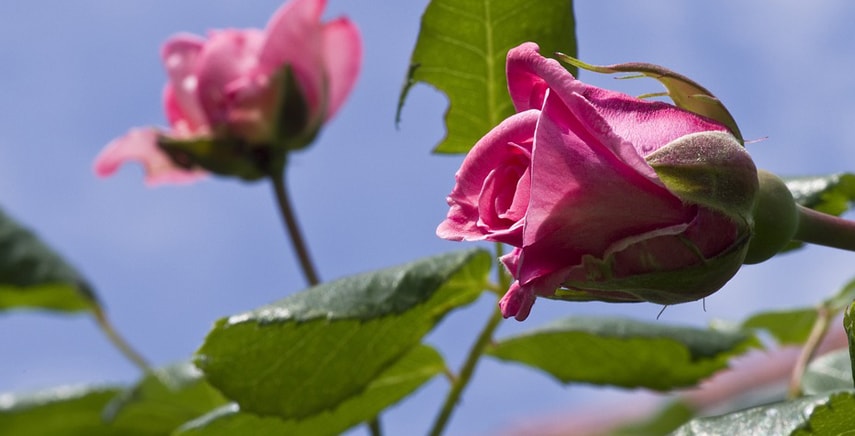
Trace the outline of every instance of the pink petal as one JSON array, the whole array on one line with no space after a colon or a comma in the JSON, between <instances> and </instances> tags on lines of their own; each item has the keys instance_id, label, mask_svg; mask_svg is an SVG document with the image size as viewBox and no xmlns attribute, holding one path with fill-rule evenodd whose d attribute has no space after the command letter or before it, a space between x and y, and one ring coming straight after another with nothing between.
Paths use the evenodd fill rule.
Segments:
<instances>
[{"instance_id":1,"label":"pink petal","mask_svg":"<svg viewBox=\"0 0 855 436\"><path fill-rule=\"evenodd\" d=\"M525 43L509 51L507 62L507 74L510 93L517 111L540 107L548 89L557 94L569 106L574 94L580 94L592 103L613 132L621 137L643 157L672 141L687 134L705 131L728 131L726 127L714 121L683 110L663 102L641 100L625 94L588 85L575 79L558 61L541 56L537 44Z\"/></svg>"},{"instance_id":2,"label":"pink petal","mask_svg":"<svg viewBox=\"0 0 855 436\"><path fill-rule=\"evenodd\" d=\"M522 321L527 318L535 301L536 297L531 290L522 288L519 283L515 281L499 302L500 309L504 318L508 318L512 316L518 321Z\"/></svg>"},{"instance_id":3,"label":"pink petal","mask_svg":"<svg viewBox=\"0 0 855 436\"><path fill-rule=\"evenodd\" d=\"M325 6L325 0L294 0L283 5L269 21L265 30L266 38L259 54L259 73L271 76L286 64L291 66L302 89L310 109L314 112L321 109L321 103L325 101L326 80L323 65L322 50L324 46L320 17Z\"/></svg>"},{"instance_id":4,"label":"pink petal","mask_svg":"<svg viewBox=\"0 0 855 436\"><path fill-rule=\"evenodd\" d=\"M546 95L546 91L551 88L567 94L583 90L587 86L573 77L558 61L540 56L538 44L527 42L510 50L507 57L506 70L509 92L515 107L518 112L530 109L538 109L542 108Z\"/></svg>"},{"instance_id":5,"label":"pink petal","mask_svg":"<svg viewBox=\"0 0 855 436\"><path fill-rule=\"evenodd\" d=\"M125 135L114 140L105 147L95 159L94 170L99 177L106 177L112 175L125 163L129 161L137 161L143 165L146 176L146 183L150 185L165 183L187 183L195 181L204 176L202 171L189 171L176 166L172 161L157 145L158 132L154 129L148 128L136 128L131 130Z\"/></svg>"},{"instance_id":6,"label":"pink petal","mask_svg":"<svg viewBox=\"0 0 855 436\"><path fill-rule=\"evenodd\" d=\"M437 235L442 238L453 240L490 240L518 245L522 243L522 221L510 227L489 228L478 224L483 222L481 213L482 191L485 186L485 182L493 171L504 166L509 159L515 159L520 152L521 146L530 153L532 139L539 111L527 111L509 117L488 133L472 148L455 176L457 182L447 200L450 207L446 220L441 223L437 229ZM525 190L517 192L526 197L518 201L528 204L528 184L523 182L519 185L497 187L512 190L520 188ZM515 200L511 207L520 207Z\"/></svg>"},{"instance_id":7,"label":"pink petal","mask_svg":"<svg viewBox=\"0 0 855 436\"><path fill-rule=\"evenodd\" d=\"M235 100L234 96L241 91L242 87L255 85L251 77L257 68L259 51L264 40L264 34L259 30L226 30L211 32L209 39L198 58L196 71L198 80L198 98L211 126L215 127L226 123Z\"/></svg>"},{"instance_id":8,"label":"pink petal","mask_svg":"<svg viewBox=\"0 0 855 436\"><path fill-rule=\"evenodd\" d=\"M340 18L324 25L323 32L323 55L329 89L328 94L328 105L326 109L326 119L330 119L335 114L355 85L359 72L362 59L362 46L361 37L357 28L351 21L345 18Z\"/></svg>"},{"instance_id":9,"label":"pink petal","mask_svg":"<svg viewBox=\"0 0 855 436\"><path fill-rule=\"evenodd\" d=\"M729 132L726 126L663 102L641 100L627 95L586 85L586 89L581 94L594 105L616 134L632 145L641 156L646 156L672 141L688 134L707 131L716 131Z\"/></svg>"},{"instance_id":10,"label":"pink petal","mask_svg":"<svg viewBox=\"0 0 855 436\"><path fill-rule=\"evenodd\" d=\"M594 107L577 94L573 99L571 108L566 107L558 94L549 92L537 127L532 163L532 191L523 236L522 259L517 278L523 287L579 263L584 255L589 254L599 258L616 241L638 234L690 221L694 216L694 208L684 208L681 201L663 187L647 178L639 168L643 163L628 163L615 151L622 146L622 140L610 132Z\"/></svg>"},{"instance_id":11,"label":"pink petal","mask_svg":"<svg viewBox=\"0 0 855 436\"><path fill-rule=\"evenodd\" d=\"M196 75L196 64L205 42L202 38L194 35L182 34L170 38L164 45L161 51L161 55L169 80L164 91L164 106L170 125L180 130L194 132L207 128L208 122L197 96L198 81Z\"/></svg>"}]
</instances>

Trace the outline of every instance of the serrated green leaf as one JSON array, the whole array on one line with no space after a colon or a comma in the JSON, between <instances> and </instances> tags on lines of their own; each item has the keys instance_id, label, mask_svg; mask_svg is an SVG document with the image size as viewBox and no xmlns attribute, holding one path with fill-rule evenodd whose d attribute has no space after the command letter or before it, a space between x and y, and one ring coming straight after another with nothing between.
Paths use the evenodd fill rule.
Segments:
<instances>
[{"instance_id":1,"label":"serrated green leaf","mask_svg":"<svg viewBox=\"0 0 855 436\"><path fill-rule=\"evenodd\" d=\"M187 361L165 367L147 375L134 386L127 389L111 401L104 409L104 416L111 426L119 431L137 434L158 435L168 434L182 424L226 403L226 399L205 381L200 371Z\"/></svg>"},{"instance_id":2,"label":"serrated green leaf","mask_svg":"<svg viewBox=\"0 0 855 436\"><path fill-rule=\"evenodd\" d=\"M539 0L536 7L526 0L432 0L423 15L418 39L411 58L411 64L405 84L400 95L396 118L400 120L401 111L409 89L418 82L427 83L444 92L449 100L449 108L445 116L447 135L434 151L440 153L465 153L486 133L514 111L507 89L505 70L506 55L510 49L526 41L537 42L545 55L559 51L576 55L575 22L571 0Z\"/></svg>"},{"instance_id":3,"label":"serrated green leaf","mask_svg":"<svg viewBox=\"0 0 855 436\"><path fill-rule=\"evenodd\" d=\"M79 273L34 234L0 210L0 310L28 308L68 312L93 310L98 304L96 296L91 288Z\"/></svg>"},{"instance_id":4,"label":"serrated green leaf","mask_svg":"<svg viewBox=\"0 0 855 436\"><path fill-rule=\"evenodd\" d=\"M783 311L774 311L759 313L750 317L742 323L741 328L746 329L761 329L766 331L773 336L778 343L784 345L803 344L807 339L818 315L816 309L811 309L798 309Z\"/></svg>"},{"instance_id":5,"label":"serrated green leaf","mask_svg":"<svg viewBox=\"0 0 855 436\"><path fill-rule=\"evenodd\" d=\"M262 417L249 413L241 412L236 404L228 405L183 426L174 434L183 436L250 435L306 435L339 434L349 428L373 418L383 410L409 395L429 380L444 370L445 366L444 361L437 351L430 347L422 345L415 348L371 382L364 392L345 401L334 410L323 412L301 420L284 420L274 417Z\"/></svg>"},{"instance_id":6,"label":"serrated green leaf","mask_svg":"<svg viewBox=\"0 0 855 436\"><path fill-rule=\"evenodd\" d=\"M678 436L735 435L786 435L791 434L808 422L814 412L840 394L845 397L841 409L849 414L849 419L855 415L855 410L849 408L853 391L800 398L793 400L750 409L738 412L714 417L698 418L691 421L678 429L673 435ZM831 416L821 412L820 419L824 421L828 418L833 422L843 417L835 415ZM830 433L797 433L806 435L810 434L837 435L842 433L834 432ZM840 400L835 400L831 407L836 407ZM826 426L827 422L823 422L821 428L831 428Z\"/></svg>"},{"instance_id":7,"label":"serrated green leaf","mask_svg":"<svg viewBox=\"0 0 855 436\"><path fill-rule=\"evenodd\" d=\"M317 286L256 310L219 321L197 354L196 362L212 384L246 411L261 415L277 415L286 419L304 418L332 408L363 391L378 375L416 345L449 311L474 301L486 287L491 256L484 250L469 250L431 257L404 265L350 277Z\"/></svg>"},{"instance_id":8,"label":"serrated green leaf","mask_svg":"<svg viewBox=\"0 0 855 436\"><path fill-rule=\"evenodd\" d=\"M35 393L17 394L0 394L0 434L5 435L98 436L117 436L123 434L109 427L102 418L103 407L122 389L114 387L97 387L81 386L79 387L61 387Z\"/></svg>"},{"instance_id":9,"label":"serrated green leaf","mask_svg":"<svg viewBox=\"0 0 855 436\"><path fill-rule=\"evenodd\" d=\"M564 383L578 382L631 388L644 387L661 391L693 385L726 366L729 359L756 345L756 339L744 333L671 326L618 318L572 317L518 336L502 340L487 350L487 354L501 359L525 364L542 370Z\"/></svg>"},{"instance_id":10,"label":"serrated green leaf","mask_svg":"<svg viewBox=\"0 0 855 436\"><path fill-rule=\"evenodd\" d=\"M802 390L805 395L814 395L834 391L846 389L853 389L852 368L848 350L842 349L825 354L817 358L811 362L802 378Z\"/></svg>"}]
</instances>

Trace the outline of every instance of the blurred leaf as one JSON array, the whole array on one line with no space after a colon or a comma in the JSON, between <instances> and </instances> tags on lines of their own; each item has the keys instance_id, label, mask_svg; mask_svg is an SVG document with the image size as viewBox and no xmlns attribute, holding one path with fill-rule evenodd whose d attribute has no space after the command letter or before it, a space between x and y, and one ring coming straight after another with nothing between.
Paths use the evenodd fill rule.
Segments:
<instances>
[{"instance_id":1,"label":"blurred leaf","mask_svg":"<svg viewBox=\"0 0 855 436\"><path fill-rule=\"evenodd\" d=\"M685 403L678 400L670 403L666 405L653 416L641 422L633 423L623 426L609 433L612 436L637 436L660 435L669 434L694 417L695 413L693 409Z\"/></svg>"},{"instance_id":2,"label":"blurred leaf","mask_svg":"<svg viewBox=\"0 0 855 436\"><path fill-rule=\"evenodd\" d=\"M766 331L773 336L778 343L782 345L799 345L804 343L807 339L817 318L817 313L816 309L793 309L795 310L763 312L753 315L742 323L741 328L746 329L761 329Z\"/></svg>"},{"instance_id":3,"label":"blurred leaf","mask_svg":"<svg viewBox=\"0 0 855 436\"><path fill-rule=\"evenodd\" d=\"M855 279L849 281L846 285L844 285L838 293L831 297L823 301L822 305L824 306L833 313L838 314L849 306L855 298Z\"/></svg>"},{"instance_id":4,"label":"blurred leaf","mask_svg":"<svg viewBox=\"0 0 855 436\"><path fill-rule=\"evenodd\" d=\"M564 383L578 382L634 388L643 387L662 391L680 387L691 386L719 370L727 367L727 360L758 344L755 338L739 331L732 333L694 328L669 326L617 318L572 317L518 336L502 340L488 350L488 354L504 360L519 362L543 370Z\"/></svg>"},{"instance_id":5,"label":"blurred leaf","mask_svg":"<svg viewBox=\"0 0 855 436\"><path fill-rule=\"evenodd\" d=\"M805 207L837 216L841 215L850 208L850 204L855 198L855 174L849 173L839 173L825 176L818 176L783 178L797 203ZM802 247L805 243L798 241L792 241L780 252L784 252Z\"/></svg>"},{"instance_id":6,"label":"blurred leaf","mask_svg":"<svg viewBox=\"0 0 855 436\"><path fill-rule=\"evenodd\" d=\"M833 175L808 177L784 178L786 184L797 203L805 207L837 216L850 209L850 204L855 198L855 174L849 173L838 173Z\"/></svg>"},{"instance_id":7,"label":"blurred leaf","mask_svg":"<svg viewBox=\"0 0 855 436\"><path fill-rule=\"evenodd\" d=\"M491 257L485 250L470 250L431 257L405 265L349 277L317 286L256 310L218 321L197 355L197 364L215 387L240 405L241 410L262 415L274 414L287 419L300 419L334 408L344 401L362 392L386 369L415 346L449 311L474 301L486 287Z\"/></svg>"},{"instance_id":8,"label":"blurred leaf","mask_svg":"<svg viewBox=\"0 0 855 436\"><path fill-rule=\"evenodd\" d=\"M851 435L855 430L855 394L852 392L844 392L833 394L828 402L813 409L808 422L803 425L796 431L791 434L794 436L821 435L842 435L846 434Z\"/></svg>"},{"instance_id":9,"label":"blurred leaf","mask_svg":"<svg viewBox=\"0 0 855 436\"><path fill-rule=\"evenodd\" d=\"M102 419L102 409L121 389L113 387L60 387L36 393L22 394L0 394L0 434L4 435L97 436L116 436L136 433L121 433L109 427Z\"/></svg>"},{"instance_id":10,"label":"blurred leaf","mask_svg":"<svg viewBox=\"0 0 855 436\"><path fill-rule=\"evenodd\" d=\"M200 371L188 362L168 366L144 377L140 382L124 391L108 404L104 411L104 416L116 429L137 434L162 435L170 433L183 423L207 413L213 409L226 403L225 398L205 381Z\"/></svg>"},{"instance_id":11,"label":"blurred leaf","mask_svg":"<svg viewBox=\"0 0 855 436\"><path fill-rule=\"evenodd\" d=\"M80 274L67 263L54 251L37 238L33 233L0 210L0 310L8 309L31 308L69 312L92 310L98 305L97 299L92 290Z\"/></svg>"},{"instance_id":12,"label":"blurred leaf","mask_svg":"<svg viewBox=\"0 0 855 436\"><path fill-rule=\"evenodd\" d=\"M338 434L353 426L371 419L378 415L381 411L403 399L445 369L444 361L437 351L425 345L416 347L372 381L364 392L345 401L332 411L324 411L301 420L284 420L274 417L262 417L248 413L241 412L236 404L228 405L183 426L174 434L183 436L248 435L305 435Z\"/></svg>"},{"instance_id":13,"label":"blurred leaf","mask_svg":"<svg viewBox=\"0 0 855 436\"><path fill-rule=\"evenodd\" d=\"M844 318L843 320L844 328L847 334L849 355L850 355L850 363L853 370L851 375L855 381L855 311L855 302L852 302L846 309L844 313Z\"/></svg>"},{"instance_id":14,"label":"blurred leaf","mask_svg":"<svg viewBox=\"0 0 855 436\"><path fill-rule=\"evenodd\" d=\"M418 39L412 55L410 68L399 99L396 119L400 121L401 110L410 88L418 82L430 84L446 94L450 103L445 119L447 135L434 151L440 153L465 153L486 133L515 111L507 91L505 68L507 52L512 48L526 41L537 42L546 57L557 51L576 55L575 22L571 0L539 0L535 8L528 0L432 0L423 15Z\"/></svg>"},{"instance_id":15,"label":"blurred leaf","mask_svg":"<svg viewBox=\"0 0 855 436\"><path fill-rule=\"evenodd\" d=\"M845 389L853 389L852 368L848 350L843 349L831 352L817 358L811 362L802 378L802 389L806 395L813 395Z\"/></svg>"},{"instance_id":16,"label":"blurred leaf","mask_svg":"<svg viewBox=\"0 0 855 436\"><path fill-rule=\"evenodd\" d=\"M853 391L839 393L810 397L804 397L793 400L750 409L744 411L713 417L697 418L680 427L673 435L678 436L725 435L787 435L808 424L809 418L811 428L825 430L834 429L833 424L849 421L849 427L835 427L852 430L851 420L855 415L853 407ZM800 432L796 434L838 435L842 433L836 431L817 433L808 432ZM831 406L830 411L821 410L826 403Z\"/></svg>"}]
</instances>

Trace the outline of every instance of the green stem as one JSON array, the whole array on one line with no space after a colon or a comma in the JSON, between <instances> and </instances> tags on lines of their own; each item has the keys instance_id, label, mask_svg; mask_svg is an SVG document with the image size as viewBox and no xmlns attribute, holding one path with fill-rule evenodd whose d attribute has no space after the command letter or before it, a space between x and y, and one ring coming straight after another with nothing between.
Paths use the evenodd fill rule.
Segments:
<instances>
[{"instance_id":1,"label":"green stem","mask_svg":"<svg viewBox=\"0 0 855 436\"><path fill-rule=\"evenodd\" d=\"M497 303L494 309L470 350L458 376L450 379L453 380L451 388L429 434L433 436L438 436L442 434L463 392L468 385L477 366L479 360L487 346L492 342L492 336L498 326L504 318ZM500 287L507 289L511 279L500 264L497 268ZM495 243L497 257L501 257L503 249L502 243Z\"/></svg>"},{"instance_id":2,"label":"green stem","mask_svg":"<svg viewBox=\"0 0 855 436\"><path fill-rule=\"evenodd\" d=\"M379 417L379 415L371 420L368 425L371 436L382 436L383 432Z\"/></svg>"},{"instance_id":3,"label":"green stem","mask_svg":"<svg viewBox=\"0 0 855 436\"><path fill-rule=\"evenodd\" d=\"M283 171L273 171L270 176L278 206L293 247L306 280L310 286L317 285L320 281L298 223L294 214L288 195Z\"/></svg>"},{"instance_id":4,"label":"green stem","mask_svg":"<svg viewBox=\"0 0 855 436\"><path fill-rule=\"evenodd\" d=\"M819 212L813 210L802 206L798 206L799 221L798 228L793 239L800 241L832 247L851 251L855 251L855 222L831 215Z\"/></svg>"},{"instance_id":5,"label":"green stem","mask_svg":"<svg viewBox=\"0 0 855 436\"><path fill-rule=\"evenodd\" d=\"M792 399L800 396L802 392L801 387L802 379L808 364L815 354L826 334L828 330L831 318L836 315L824 305L820 305L817 309L817 318L810 332L807 340L802 348L794 367L791 377L788 390L788 397Z\"/></svg>"},{"instance_id":6,"label":"green stem","mask_svg":"<svg viewBox=\"0 0 855 436\"><path fill-rule=\"evenodd\" d=\"M459 374L455 379L437 418L434 423L429 435L433 436L437 436L442 434L464 390L467 386L471 379L479 360L485 349L490 343L492 338L492 334L503 319L501 312L497 305L477 339L470 350L468 355Z\"/></svg>"},{"instance_id":7,"label":"green stem","mask_svg":"<svg viewBox=\"0 0 855 436\"><path fill-rule=\"evenodd\" d=\"M100 329L106 334L108 338L119 351L129 360L139 368L142 372L147 373L153 371L148 363L118 332L109 320L100 306L94 306L93 315Z\"/></svg>"}]
</instances>

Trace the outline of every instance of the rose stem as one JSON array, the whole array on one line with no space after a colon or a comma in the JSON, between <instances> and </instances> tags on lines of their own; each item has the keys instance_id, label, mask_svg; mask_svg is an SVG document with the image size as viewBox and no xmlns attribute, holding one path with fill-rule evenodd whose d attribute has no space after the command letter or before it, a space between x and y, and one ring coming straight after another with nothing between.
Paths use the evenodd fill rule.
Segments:
<instances>
[{"instance_id":1,"label":"rose stem","mask_svg":"<svg viewBox=\"0 0 855 436\"><path fill-rule=\"evenodd\" d=\"M855 251L855 222L813 210L799 205L797 208L799 215L799 222L797 231L793 238L795 240L842 249L851 251Z\"/></svg>"},{"instance_id":2,"label":"rose stem","mask_svg":"<svg viewBox=\"0 0 855 436\"><path fill-rule=\"evenodd\" d=\"M100 329L106 334L108 338L119 351L129 360L139 368L142 372L147 373L152 371L151 367L141 354L134 350L132 346L120 335L109 320L101 307L96 305L93 310L93 315Z\"/></svg>"},{"instance_id":3,"label":"rose stem","mask_svg":"<svg viewBox=\"0 0 855 436\"><path fill-rule=\"evenodd\" d=\"M471 379L479 360L487 346L491 343L493 333L503 319L502 314L497 303L490 317L471 348L458 376L454 380L445 401L429 434L433 436L438 436L442 434L464 390ZM510 279L503 267L497 267L500 286L506 290L510 285ZM503 250L501 243L496 243L496 256L500 258Z\"/></svg>"},{"instance_id":4,"label":"rose stem","mask_svg":"<svg viewBox=\"0 0 855 436\"><path fill-rule=\"evenodd\" d=\"M801 381L808 364L815 354L820 344L828 331L830 320L834 315L830 309L824 304L817 308L817 318L802 349L794 366L789 385L788 392L788 397L792 399L801 395Z\"/></svg>"},{"instance_id":5,"label":"rose stem","mask_svg":"<svg viewBox=\"0 0 855 436\"><path fill-rule=\"evenodd\" d=\"M296 254L303 273L306 280L311 287L317 285L320 281L300 229L289 200L283 171L273 171L270 176L277 202L294 250Z\"/></svg>"},{"instance_id":6,"label":"rose stem","mask_svg":"<svg viewBox=\"0 0 855 436\"><path fill-rule=\"evenodd\" d=\"M273 171L270 175L273 186L276 199L294 250L296 254L303 273L306 280L310 286L314 286L320 283L319 277L310 255L289 199L287 189L285 182L284 171ZM374 436L382 436L382 429L379 414L368 422L369 431Z\"/></svg>"}]
</instances>

